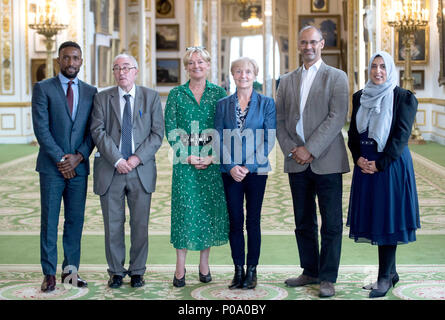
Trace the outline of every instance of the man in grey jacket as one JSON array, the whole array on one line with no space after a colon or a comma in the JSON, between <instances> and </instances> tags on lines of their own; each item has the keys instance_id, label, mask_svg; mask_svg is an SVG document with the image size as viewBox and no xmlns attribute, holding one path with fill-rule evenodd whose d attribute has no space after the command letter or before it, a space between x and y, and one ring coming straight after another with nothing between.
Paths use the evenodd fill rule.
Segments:
<instances>
[{"instance_id":1,"label":"man in grey jacket","mask_svg":"<svg viewBox=\"0 0 445 320\"><path fill-rule=\"evenodd\" d=\"M113 66L114 76L118 86L102 91L95 96L91 127L91 134L98 151L95 155L94 164L94 192L100 196L105 229L105 246L110 278L108 285L112 288L120 287L126 274L130 274L132 287L139 287L144 285L143 276L145 272L148 252L148 226L151 198L151 194L155 191L156 175L155 154L161 145L164 132L164 123L161 103L158 92L147 88L135 85L138 69L137 61L131 56L122 53L114 59ZM128 271L124 268L125 258L125 197L129 206L131 235L130 262Z\"/></svg>"},{"instance_id":2,"label":"man in grey jacket","mask_svg":"<svg viewBox=\"0 0 445 320\"><path fill-rule=\"evenodd\" d=\"M321 58L321 51L325 45L321 31L311 25L302 29L299 34L299 49L303 59L303 66L281 78L276 100L277 114L277 137L281 148L285 156L284 171L288 173L293 202L294 214L296 227L295 231L301 266L303 273L299 277L287 279L285 283L292 287L320 283L320 297L329 297L335 294L334 284L337 278L340 259L342 234L342 174L350 170L344 141L341 130L346 120L349 98L347 77L344 72L325 64ZM321 251L318 242L318 229L315 198L317 197L322 224L321 229Z\"/></svg>"}]
</instances>

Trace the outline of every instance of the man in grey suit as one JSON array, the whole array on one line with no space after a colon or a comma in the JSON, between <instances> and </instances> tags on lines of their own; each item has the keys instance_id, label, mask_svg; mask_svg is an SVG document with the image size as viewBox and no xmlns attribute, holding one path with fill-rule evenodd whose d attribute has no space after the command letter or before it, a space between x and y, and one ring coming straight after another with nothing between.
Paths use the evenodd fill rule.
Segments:
<instances>
[{"instance_id":1,"label":"man in grey suit","mask_svg":"<svg viewBox=\"0 0 445 320\"><path fill-rule=\"evenodd\" d=\"M340 259L342 234L342 174L350 170L344 141L341 130L345 122L348 109L348 84L346 74L342 71L327 65L321 60L321 51L324 46L324 41L321 31L314 27L309 26L302 29L299 34L299 49L303 59L303 66L281 78L276 98L277 116L277 137L281 148L285 156L284 171L288 173L293 202L294 214L296 227L295 231L301 266L303 272L299 277L287 279L285 283L292 287L320 283L320 297L329 297L335 294L334 284L337 278ZM318 242L318 230L315 198L317 197L322 224L321 229L321 251Z\"/></svg>"},{"instance_id":2,"label":"man in grey suit","mask_svg":"<svg viewBox=\"0 0 445 320\"><path fill-rule=\"evenodd\" d=\"M120 287L126 274L130 274L132 287L141 287L145 283L143 278L146 268L146 263L148 252L148 225L151 199L151 195L155 190L156 175L155 154L163 142L164 124L161 102L158 93L153 90L140 86L135 85L138 69L137 61L131 55L121 54L114 59L113 66L114 76L118 86L102 91L95 96L94 107L92 114L91 133L98 150L94 159L94 192L100 196L101 205L104 221L106 258L109 266L108 271L110 278L108 284L112 289ZM129 206L131 235L130 262L128 271L124 267L126 253L124 225L125 221L125 197Z\"/></svg>"},{"instance_id":3,"label":"man in grey suit","mask_svg":"<svg viewBox=\"0 0 445 320\"><path fill-rule=\"evenodd\" d=\"M94 147L92 139L89 132L90 116L93 105L93 99L97 89L78 79L77 75L83 62L81 48L76 42L67 41L61 44L57 61L60 67L60 73L55 77L36 83L33 89L32 100L32 115L34 132L40 147L36 166L40 179L41 213L41 222L40 245L42 270L45 276L41 288L45 292L54 291L56 282L55 277L57 265L57 238L60 209L62 198L64 205L64 218L63 237L64 259L62 265L62 282L83 287L87 286L87 282L80 278L76 272L79 268L81 243L89 170L89 157Z\"/></svg>"}]
</instances>

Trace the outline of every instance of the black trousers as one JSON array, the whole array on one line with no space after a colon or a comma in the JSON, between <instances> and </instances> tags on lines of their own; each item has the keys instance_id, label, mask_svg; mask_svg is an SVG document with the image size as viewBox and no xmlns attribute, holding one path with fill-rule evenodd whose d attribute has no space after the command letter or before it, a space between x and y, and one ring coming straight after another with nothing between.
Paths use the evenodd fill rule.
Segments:
<instances>
[{"instance_id":1,"label":"black trousers","mask_svg":"<svg viewBox=\"0 0 445 320\"><path fill-rule=\"evenodd\" d=\"M303 269L303 274L313 277L317 277L322 281L336 282L340 260L343 224L342 219L342 177L341 173L321 175L315 174L309 166L308 169L300 173L289 173L289 180L292 196L296 229L295 230L296 239L299 252L300 264ZM319 249L317 216L316 211L316 196L318 199L318 204L321 217L321 250Z\"/></svg>"},{"instance_id":2,"label":"black trousers","mask_svg":"<svg viewBox=\"0 0 445 320\"><path fill-rule=\"evenodd\" d=\"M235 265L244 265L245 261L249 265L257 265L260 257L261 237L261 211L266 185L267 175L259 175L255 173L250 173L240 182L236 182L228 173L222 173L230 224L229 238L232 256L233 261ZM247 258L245 252L244 225L244 200L245 198L246 216L247 246Z\"/></svg>"}]
</instances>

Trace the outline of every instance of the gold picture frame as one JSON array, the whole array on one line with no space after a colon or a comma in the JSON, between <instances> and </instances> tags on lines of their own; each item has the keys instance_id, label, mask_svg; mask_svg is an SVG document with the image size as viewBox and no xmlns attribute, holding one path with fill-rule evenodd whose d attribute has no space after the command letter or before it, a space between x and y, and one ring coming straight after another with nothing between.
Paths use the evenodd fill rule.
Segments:
<instances>
[{"instance_id":1,"label":"gold picture frame","mask_svg":"<svg viewBox=\"0 0 445 320\"><path fill-rule=\"evenodd\" d=\"M180 85L181 77L181 66L182 68L181 60L176 58L156 58L156 78L157 86L175 86Z\"/></svg>"},{"instance_id":2,"label":"gold picture frame","mask_svg":"<svg viewBox=\"0 0 445 320\"><path fill-rule=\"evenodd\" d=\"M439 82L439 86L445 85L445 38L444 40L445 34L445 15L444 11L445 7L445 0L438 0L438 6L437 23L439 35L439 39L440 61L440 66L438 82Z\"/></svg>"},{"instance_id":3,"label":"gold picture frame","mask_svg":"<svg viewBox=\"0 0 445 320\"><path fill-rule=\"evenodd\" d=\"M311 0L311 12L314 13L320 13L324 12L325 13L329 11L329 0Z\"/></svg>"},{"instance_id":4,"label":"gold picture frame","mask_svg":"<svg viewBox=\"0 0 445 320\"><path fill-rule=\"evenodd\" d=\"M161 51L178 51L179 49L180 33L180 29L179 24L156 24L156 50Z\"/></svg>"},{"instance_id":5,"label":"gold picture frame","mask_svg":"<svg viewBox=\"0 0 445 320\"><path fill-rule=\"evenodd\" d=\"M325 43L324 50L340 49L341 37L341 15L299 15L299 30L308 25L314 26L321 30Z\"/></svg>"},{"instance_id":6,"label":"gold picture frame","mask_svg":"<svg viewBox=\"0 0 445 320\"><path fill-rule=\"evenodd\" d=\"M156 0L155 8L156 12L156 18L175 18L175 1L173 0Z\"/></svg>"},{"instance_id":7,"label":"gold picture frame","mask_svg":"<svg viewBox=\"0 0 445 320\"><path fill-rule=\"evenodd\" d=\"M96 12L95 13L96 28L96 32L108 35L111 35L114 29L114 0L96 0L95 7Z\"/></svg>"},{"instance_id":8,"label":"gold picture frame","mask_svg":"<svg viewBox=\"0 0 445 320\"><path fill-rule=\"evenodd\" d=\"M31 75L32 87L36 83L46 78L46 59L31 59ZM53 59L53 76L55 76L59 73L60 69L60 67L58 63L57 64L57 59Z\"/></svg>"},{"instance_id":9,"label":"gold picture frame","mask_svg":"<svg viewBox=\"0 0 445 320\"><path fill-rule=\"evenodd\" d=\"M98 73L97 77L98 82L98 86L102 88L107 87L113 85L112 72L111 51L111 47L102 46L98 46Z\"/></svg>"},{"instance_id":10,"label":"gold picture frame","mask_svg":"<svg viewBox=\"0 0 445 320\"><path fill-rule=\"evenodd\" d=\"M411 64L418 65L428 64L429 52L429 27L427 26L418 29L414 35L415 39L414 45L411 49ZM400 65L405 63L405 55L402 37L400 31L396 29L395 34L395 63Z\"/></svg>"}]
</instances>

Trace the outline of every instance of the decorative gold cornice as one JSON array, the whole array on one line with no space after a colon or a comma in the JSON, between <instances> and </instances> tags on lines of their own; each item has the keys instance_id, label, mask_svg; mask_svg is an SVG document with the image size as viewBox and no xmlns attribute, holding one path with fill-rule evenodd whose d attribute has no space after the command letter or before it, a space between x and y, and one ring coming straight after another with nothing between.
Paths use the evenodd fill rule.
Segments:
<instances>
[{"instance_id":1,"label":"decorative gold cornice","mask_svg":"<svg viewBox=\"0 0 445 320\"><path fill-rule=\"evenodd\" d=\"M0 108L12 108L10 107L17 108L22 108L31 107L31 101L27 102L0 102Z\"/></svg>"},{"instance_id":2,"label":"decorative gold cornice","mask_svg":"<svg viewBox=\"0 0 445 320\"><path fill-rule=\"evenodd\" d=\"M445 106L445 99L427 98L418 98L418 102L421 104L433 104L443 106Z\"/></svg>"}]
</instances>

